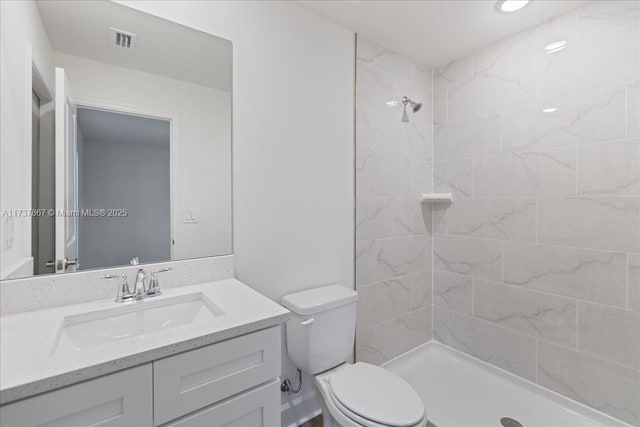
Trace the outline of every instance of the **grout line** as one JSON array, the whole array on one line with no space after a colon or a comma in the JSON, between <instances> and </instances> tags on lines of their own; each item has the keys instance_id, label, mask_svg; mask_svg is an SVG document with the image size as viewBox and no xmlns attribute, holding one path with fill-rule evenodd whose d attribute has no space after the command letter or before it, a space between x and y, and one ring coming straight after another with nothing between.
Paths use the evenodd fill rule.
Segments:
<instances>
[{"instance_id":1,"label":"grout line","mask_svg":"<svg viewBox=\"0 0 640 427\"><path fill-rule=\"evenodd\" d=\"M475 316L475 294L476 280L477 279L473 278L471 280L471 314L474 318Z\"/></svg>"},{"instance_id":2,"label":"grout line","mask_svg":"<svg viewBox=\"0 0 640 427\"><path fill-rule=\"evenodd\" d=\"M539 199L537 196L535 199L536 204L535 215L535 244L539 244L539 236L540 224L539 219L540 215L539 210Z\"/></svg>"},{"instance_id":3,"label":"grout line","mask_svg":"<svg viewBox=\"0 0 640 427\"><path fill-rule=\"evenodd\" d=\"M576 351L580 351L579 338L579 329L580 331L579 322L579 315L580 301L576 301L576 320L575 318L576 325L576 342L575 347Z\"/></svg>"},{"instance_id":4,"label":"grout line","mask_svg":"<svg viewBox=\"0 0 640 427\"><path fill-rule=\"evenodd\" d=\"M504 154L504 126L505 112L503 111L498 111L500 112L496 112L496 114L499 114L500 120L500 154Z\"/></svg>"},{"instance_id":5,"label":"grout line","mask_svg":"<svg viewBox=\"0 0 640 427\"><path fill-rule=\"evenodd\" d=\"M504 283L504 252L504 239L501 244L501 283Z\"/></svg>"},{"instance_id":6,"label":"grout line","mask_svg":"<svg viewBox=\"0 0 640 427\"><path fill-rule=\"evenodd\" d=\"M538 246L559 248L603 253L618 254L623 254L630 253L626 250L619 250L603 249L584 247L579 247L547 243L538 243L530 241L525 241L493 238L472 236L460 234L454 234L450 233L434 233L434 237L444 237L454 239L464 239L499 242L505 242L519 245Z\"/></svg>"},{"instance_id":7,"label":"grout line","mask_svg":"<svg viewBox=\"0 0 640 427\"><path fill-rule=\"evenodd\" d=\"M477 171L476 170L475 164L476 162L475 158L471 158L470 163L471 161L471 193L470 197L475 198L476 198L475 191L476 193L475 182L475 175ZM449 228L447 228L447 231L449 231Z\"/></svg>"},{"instance_id":8,"label":"grout line","mask_svg":"<svg viewBox=\"0 0 640 427\"><path fill-rule=\"evenodd\" d=\"M446 309L445 308L446 320L446 344L449 345L450 345L451 340L450 329L450 310Z\"/></svg>"},{"instance_id":9,"label":"grout line","mask_svg":"<svg viewBox=\"0 0 640 427\"><path fill-rule=\"evenodd\" d=\"M358 152L357 118L358 112L357 104L358 54L358 34L356 31L353 38L353 90L352 94L353 98L353 153L353 177L352 181L353 187L353 194L354 198L352 203L353 209L353 249L354 253L353 266L353 288L358 293L357 257L358 237L358 214L357 210L358 206L357 180L358 172L357 154ZM356 346L357 344L354 330L353 353L353 359L356 360ZM374 240L374 251L376 250ZM373 261L377 261L376 256Z\"/></svg>"},{"instance_id":10,"label":"grout line","mask_svg":"<svg viewBox=\"0 0 640 427\"><path fill-rule=\"evenodd\" d=\"M631 310L631 301L629 297L630 295L630 278L629 274L630 266L631 261L629 252L626 255L626 296L626 302L627 302L626 306L627 310Z\"/></svg>"},{"instance_id":11,"label":"grout line","mask_svg":"<svg viewBox=\"0 0 640 427\"><path fill-rule=\"evenodd\" d=\"M445 92L445 119L444 123L447 123L449 118L449 101L448 103L449 95L449 90L446 86L445 88L443 88ZM434 133L434 139L435 137L435 131Z\"/></svg>"},{"instance_id":12,"label":"grout line","mask_svg":"<svg viewBox=\"0 0 640 427\"><path fill-rule=\"evenodd\" d=\"M561 294L521 285L517 285L509 283L496 281L463 274L439 269L433 269L434 274L439 273L443 273L453 275L453 276L464 277L474 280L479 280L497 285L502 285L511 288L520 290L525 293L527 292L540 294L561 299L566 299L575 301L576 308L578 302L585 304L590 304L616 310L627 311L635 314L637 311L623 307L611 304L604 303L569 295Z\"/></svg>"},{"instance_id":13,"label":"grout line","mask_svg":"<svg viewBox=\"0 0 640 427\"><path fill-rule=\"evenodd\" d=\"M604 363L635 372L640 372L638 369L611 360L605 359L593 353L578 350L563 344L538 337L519 331L513 330L478 317L473 317L463 313L458 312L454 312L454 314L476 321L480 322L508 333L513 333L537 340L537 341L561 348Z\"/></svg>"},{"instance_id":14,"label":"grout line","mask_svg":"<svg viewBox=\"0 0 640 427\"><path fill-rule=\"evenodd\" d=\"M505 326L480 317L471 316L471 315L455 311L454 313L459 316L465 317L470 320L475 321L494 328L499 330L504 333L520 335L520 336L532 339L535 341L533 342L541 341L572 351L577 351L576 348L573 348L564 344L549 340L539 336L530 334L522 331L513 329ZM618 363L605 360L609 363ZM628 369L632 369L633 368L625 367ZM584 353L580 352L583 354L588 354Z\"/></svg>"},{"instance_id":15,"label":"grout line","mask_svg":"<svg viewBox=\"0 0 640 427\"><path fill-rule=\"evenodd\" d=\"M629 117L628 106L629 88L628 84L625 84L624 87L624 129L625 139L629 140Z\"/></svg>"},{"instance_id":16,"label":"grout line","mask_svg":"<svg viewBox=\"0 0 640 427\"><path fill-rule=\"evenodd\" d=\"M578 186L579 180L579 173L578 154L579 148L576 144L574 152L575 168L575 178L574 176L575 184L575 196L579 196Z\"/></svg>"},{"instance_id":17,"label":"grout line","mask_svg":"<svg viewBox=\"0 0 640 427\"><path fill-rule=\"evenodd\" d=\"M530 148L518 150L508 150L503 152L485 153L470 156L436 159L436 161L440 162L462 160L477 159L502 156L508 154L516 154L541 153L551 151L567 150L573 148L589 146L601 144L608 144L621 143L633 141L638 137L630 137L632 138L622 137L624 138L619 138L604 140L593 141L563 145L545 147L535 148Z\"/></svg>"},{"instance_id":18,"label":"grout line","mask_svg":"<svg viewBox=\"0 0 640 427\"><path fill-rule=\"evenodd\" d=\"M481 195L475 196L460 196L459 199L467 201L472 199L479 200L491 200L514 199L532 199L534 198L548 200L585 200L602 199L627 200L640 199L640 195L636 194L623 194L601 193L587 193L577 195L573 194L563 195L534 195L536 194L519 196L511 195L504 196L496 195L489 195L485 196Z\"/></svg>"},{"instance_id":19,"label":"grout line","mask_svg":"<svg viewBox=\"0 0 640 427\"><path fill-rule=\"evenodd\" d=\"M541 106L542 103L553 103L566 100L595 92L618 87L634 83L635 79L622 81L584 89L566 94L556 95L540 98L536 91L538 86L534 87L534 101L529 103L513 105L505 110L507 112L519 111L528 109L528 108ZM494 112L475 112L472 114L463 116L455 120L449 121L445 124L451 124L471 119L478 118L495 113ZM438 87L437 89L447 89L455 85L470 81L473 78L478 78L475 74L472 78L467 78ZM535 54L536 58L544 58L547 53ZM521 60L517 60L514 62L524 62L526 57ZM535 66L539 65L536 60ZM479 74L485 74L485 72Z\"/></svg>"},{"instance_id":20,"label":"grout line","mask_svg":"<svg viewBox=\"0 0 640 427\"><path fill-rule=\"evenodd\" d=\"M539 362L538 364L539 356L539 339L536 339L535 344L535 383L538 383L538 368Z\"/></svg>"},{"instance_id":21,"label":"grout line","mask_svg":"<svg viewBox=\"0 0 640 427\"><path fill-rule=\"evenodd\" d=\"M430 237L428 233L421 233L419 234L412 234L393 236L384 237L376 238L370 238L361 240L357 240L358 243L371 241L382 242L396 240L403 240L414 239L420 237L427 237L427 241L430 241L429 237Z\"/></svg>"},{"instance_id":22,"label":"grout line","mask_svg":"<svg viewBox=\"0 0 640 427\"><path fill-rule=\"evenodd\" d=\"M489 195L485 196L481 195L473 196L460 196L460 199L465 200L473 199L484 200L507 199L530 199L534 198L555 200L556 199L610 199L636 199L640 198L640 195L636 194L624 194L602 193L585 193L587 194L547 195L537 195L533 194L529 195L509 195L505 196L495 195ZM357 199L391 199L414 200L417 198L413 196L378 196L367 195L363 196L358 196ZM450 162L448 161L443 161L436 163Z\"/></svg>"},{"instance_id":23,"label":"grout line","mask_svg":"<svg viewBox=\"0 0 640 427\"><path fill-rule=\"evenodd\" d=\"M435 138L435 120L434 120L436 112L435 99L435 69L432 68L431 73L431 85L432 89L431 96L432 112L431 135L431 187L432 191L435 191L435 147L436 143ZM434 256L435 246L434 237L435 233L434 222L434 206L432 205L430 209L431 217L431 234L430 238L432 242L431 245L431 313L432 320L431 325L431 336L433 339L435 328L435 311L434 307L435 301L435 295ZM444 92L445 96L444 101L445 114L444 121L446 123L448 116L448 89L444 88Z\"/></svg>"}]
</instances>

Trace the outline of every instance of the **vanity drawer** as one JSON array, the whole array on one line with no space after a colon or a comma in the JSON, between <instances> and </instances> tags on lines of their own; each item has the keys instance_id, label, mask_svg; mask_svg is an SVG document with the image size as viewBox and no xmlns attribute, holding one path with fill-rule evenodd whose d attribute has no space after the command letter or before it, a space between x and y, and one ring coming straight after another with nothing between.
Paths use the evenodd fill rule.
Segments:
<instances>
[{"instance_id":1,"label":"vanity drawer","mask_svg":"<svg viewBox=\"0 0 640 427\"><path fill-rule=\"evenodd\" d=\"M0 425L8 427L37 426L59 427L80 426L148 426L152 425L152 368L150 363L142 366L115 373L26 399L0 407Z\"/></svg>"},{"instance_id":2,"label":"vanity drawer","mask_svg":"<svg viewBox=\"0 0 640 427\"><path fill-rule=\"evenodd\" d=\"M195 413L169 423L162 427L200 427L204 426L213 427L270 427L279 426L281 422L280 405L280 381L276 379L264 385L218 403Z\"/></svg>"},{"instance_id":3,"label":"vanity drawer","mask_svg":"<svg viewBox=\"0 0 640 427\"><path fill-rule=\"evenodd\" d=\"M281 349L281 339L280 326L267 329L166 358L153 363L154 393L154 424L160 425L268 381L280 375Z\"/></svg>"}]
</instances>

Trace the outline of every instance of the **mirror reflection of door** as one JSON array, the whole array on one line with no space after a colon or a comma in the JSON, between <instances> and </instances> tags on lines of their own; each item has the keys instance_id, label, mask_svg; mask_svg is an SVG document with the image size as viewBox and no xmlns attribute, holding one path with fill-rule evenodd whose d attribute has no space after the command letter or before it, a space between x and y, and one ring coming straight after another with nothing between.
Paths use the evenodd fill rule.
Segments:
<instances>
[{"instance_id":1,"label":"mirror reflection of door","mask_svg":"<svg viewBox=\"0 0 640 427\"><path fill-rule=\"evenodd\" d=\"M31 137L31 164L32 168L31 191L31 204L33 210L46 211L55 208L55 164L54 117L55 113L53 96L45 83L41 73L35 64L32 64L31 88L32 92ZM49 214L31 217L31 250L34 274L47 274L54 273L55 245L55 218Z\"/></svg>"},{"instance_id":2,"label":"mirror reflection of door","mask_svg":"<svg viewBox=\"0 0 640 427\"><path fill-rule=\"evenodd\" d=\"M55 71L56 94L55 99L55 204L57 212L55 218L55 273L62 273L76 270L78 263L78 218L75 214L78 209L78 156L77 145L78 141L77 108L71 94L71 86L63 68L57 67Z\"/></svg>"},{"instance_id":3,"label":"mirror reflection of door","mask_svg":"<svg viewBox=\"0 0 640 427\"><path fill-rule=\"evenodd\" d=\"M42 168L46 167L45 163L48 159L45 157L41 159L41 142L40 127L41 105L40 98L36 92L32 90L32 116L31 120L32 126L32 169L33 173L32 178L32 205L34 209L39 209L43 204L41 197L45 192L40 190L40 181L41 161L43 163ZM32 219L31 242L32 254L34 262L34 270L36 274L50 273L53 272L53 267L47 265L53 257L53 252L46 253L46 249L40 247L40 241L46 238L45 234L46 232L44 222L37 218ZM53 241L53 227L49 227L49 239ZM48 166L52 168L53 164Z\"/></svg>"}]
</instances>

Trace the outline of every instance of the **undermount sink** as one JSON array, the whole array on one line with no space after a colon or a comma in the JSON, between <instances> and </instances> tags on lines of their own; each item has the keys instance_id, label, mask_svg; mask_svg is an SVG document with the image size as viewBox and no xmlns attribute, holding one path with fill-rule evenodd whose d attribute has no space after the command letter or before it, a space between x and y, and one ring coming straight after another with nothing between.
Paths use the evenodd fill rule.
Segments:
<instances>
[{"instance_id":1,"label":"undermount sink","mask_svg":"<svg viewBox=\"0 0 640 427\"><path fill-rule=\"evenodd\" d=\"M52 354L68 353L102 345L125 339L132 339L138 337L145 337L163 331L185 325L194 325L211 323L218 317L225 314L202 293L195 293L175 297L163 298L159 300L147 299L130 303L121 304L122 306L65 317L60 327L56 341L52 350Z\"/></svg>"}]
</instances>

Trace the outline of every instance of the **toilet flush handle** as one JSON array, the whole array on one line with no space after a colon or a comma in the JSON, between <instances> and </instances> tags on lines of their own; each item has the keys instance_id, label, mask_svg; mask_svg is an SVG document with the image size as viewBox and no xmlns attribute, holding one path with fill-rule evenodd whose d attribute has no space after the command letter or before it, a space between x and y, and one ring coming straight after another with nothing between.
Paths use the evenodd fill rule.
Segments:
<instances>
[{"instance_id":1,"label":"toilet flush handle","mask_svg":"<svg viewBox=\"0 0 640 427\"><path fill-rule=\"evenodd\" d=\"M300 323L302 324L300 325L307 326L313 323L316 320L312 317L308 319Z\"/></svg>"}]
</instances>

